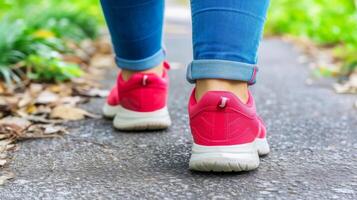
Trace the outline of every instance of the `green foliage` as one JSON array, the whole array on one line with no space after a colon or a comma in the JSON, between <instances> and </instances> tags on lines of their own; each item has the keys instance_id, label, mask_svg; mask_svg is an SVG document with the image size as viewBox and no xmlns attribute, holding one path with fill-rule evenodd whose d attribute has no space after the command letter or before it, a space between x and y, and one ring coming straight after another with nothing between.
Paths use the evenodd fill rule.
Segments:
<instances>
[{"instance_id":1,"label":"green foliage","mask_svg":"<svg viewBox=\"0 0 357 200\"><path fill-rule=\"evenodd\" d=\"M37 30L42 29L48 30L54 33L56 37L60 38L64 38L73 40L78 41L88 38L95 38L98 33L98 23L95 18L86 13L71 9L63 10L63 8L56 8L48 10L43 10L27 18L27 23L29 27L33 30Z\"/></svg>"},{"instance_id":2,"label":"green foliage","mask_svg":"<svg viewBox=\"0 0 357 200\"><path fill-rule=\"evenodd\" d=\"M315 41L322 44L334 44L340 42L357 43L357 14L355 5L353 0L302 0L297 2L292 0L276 0L271 2L271 7L268 19L267 31L271 33L290 33L299 36L303 36L311 38Z\"/></svg>"},{"instance_id":3,"label":"green foliage","mask_svg":"<svg viewBox=\"0 0 357 200\"><path fill-rule=\"evenodd\" d=\"M356 67L355 63L357 60L357 9L356 10L357 3L353 0L302 0L298 1L288 0L272 0L266 28L266 33L272 35L290 34L295 36L308 38L320 45L327 46L331 46L335 47L335 56L343 61L346 66L355 66L348 69L352 69Z\"/></svg>"},{"instance_id":4,"label":"green foliage","mask_svg":"<svg viewBox=\"0 0 357 200\"><path fill-rule=\"evenodd\" d=\"M10 67L10 65L14 64L25 58L28 53L33 53L34 49L31 42L31 38L25 34L25 29L24 24L20 21L18 21L11 23L8 21L2 21L0 24L0 30L8 30L6 31L0 31L0 74L9 84L13 80L19 81L19 78Z\"/></svg>"},{"instance_id":5,"label":"green foliage","mask_svg":"<svg viewBox=\"0 0 357 200\"><path fill-rule=\"evenodd\" d=\"M20 77L23 73L15 65L21 61L25 61L26 68L31 70L27 74L29 78L44 81L63 81L71 78L80 76L83 72L77 65L69 64L60 60L59 54L72 51L66 45L66 41L70 40L76 42L89 38L93 39L97 36L99 27L99 18L88 12L84 8L85 2L94 2L91 0L85 1L73 2L54 0L35 0L31 1L23 0L5 0L0 2L0 76L9 84L14 81L19 82L21 81Z\"/></svg>"},{"instance_id":6,"label":"green foliage","mask_svg":"<svg viewBox=\"0 0 357 200\"><path fill-rule=\"evenodd\" d=\"M103 22L103 17L100 8L100 0L88 0L74 1L52 0L30 0L32 1L26 0L2 0L0 3L0 17L5 14L5 15L11 13L11 14L19 17L28 16L28 12L32 14L34 12L38 11L38 9L42 10L46 9L50 12L56 9L62 9L62 11L75 10L79 13L83 12L97 19L98 21Z\"/></svg>"},{"instance_id":7,"label":"green foliage","mask_svg":"<svg viewBox=\"0 0 357 200\"><path fill-rule=\"evenodd\" d=\"M28 69L28 73L27 74L28 78L35 80L48 81L54 81L59 82L71 79L71 78L80 77L83 73L83 72L78 65L65 63L58 58L54 57L47 57L39 55L31 55L27 57L25 62Z\"/></svg>"},{"instance_id":8,"label":"green foliage","mask_svg":"<svg viewBox=\"0 0 357 200\"><path fill-rule=\"evenodd\" d=\"M33 69L30 77L29 78L38 80L49 81L51 80L56 81L60 81L67 80L73 77L76 77L82 74L78 66L67 64L59 60L56 56L67 51L63 41L59 39L50 37L49 38L36 36L35 29L26 25L23 20L9 21L11 20L4 20L0 22L0 30L8 30L6 31L0 31L0 56L0 75L9 85L14 81L21 82L19 75L21 73L14 65L26 59L26 67ZM35 66L35 64L39 64L39 66Z\"/></svg>"}]
</instances>

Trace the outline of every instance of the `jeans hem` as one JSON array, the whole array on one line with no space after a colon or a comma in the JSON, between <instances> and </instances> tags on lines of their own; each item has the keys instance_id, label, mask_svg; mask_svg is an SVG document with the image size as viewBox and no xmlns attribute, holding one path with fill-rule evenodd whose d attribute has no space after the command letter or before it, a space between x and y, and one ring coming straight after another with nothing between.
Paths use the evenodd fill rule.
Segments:
<instances>
[{"instance_id":1,"label":"jeans hem","mask_svg":"<svg viewBox=\"0 0 357 200\"><path fill-rule=\"evenodd\" d=\"M193 83L198 79L217 79L236 80L248 82L249 86L250 85L254 84L256 80L256 76L258 69L254 64L251 64L233 61L223 60L208 59L206 60L195 60L188 65L186 77L187 77L188 82Z\"/></svg>"},{"instance_id":2,"label":"jeans hem","mask_svg":"<svg viewBox=\"0 0 357 200\"><path fill-rule=\"evenodd\" d=\"M115 60L118 67L122 69L126 69L136 71L140 71L149 69L157 66L164 61L165 57L165 53L164 49L161 49L153 55L149 57L143 59L135 60L130 60L117 57L115 57Z\"/></svg>"}]
</instances>

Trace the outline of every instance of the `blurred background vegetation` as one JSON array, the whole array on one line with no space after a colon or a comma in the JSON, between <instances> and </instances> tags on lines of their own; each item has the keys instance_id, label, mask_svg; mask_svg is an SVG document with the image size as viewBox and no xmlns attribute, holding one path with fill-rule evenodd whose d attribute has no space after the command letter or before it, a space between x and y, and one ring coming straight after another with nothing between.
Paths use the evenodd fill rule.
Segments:
<instances>
[{"instance_id":1,"label":"blurred background vegetation","mask_svg":"<svg viewBox=\"0 0 357 200\"><path fill-rule=\"evenodd\" d=\"M77 64L65 62L62 55L73 53L73 46L80 44L81 41L88 39L94 39L97 37L101 22L103 21L99 7L99 1L95 0L69 1L53 0L1 0L0 6L0 75L7 84L11 84L15 82L21 82L24 78L41 81L64 81L72 78L81 76L83 72Z\"/></svg>"},{"instance_id":2,"label":"blurred background vegetation","mask_svg":"<svg viewBox=\"0 0 357 200\"><path fill-rule=\"evenodd\" d=\"M302 0L298 1L290 0L272 0L268 17L266 28L266 34L271 35L290 35L311 40L312 42L320 47L332 49L332 55L337 62L340 63L340 75L347 75L353 72L357 66L357 0Z\"/></svg>"},{"instance_id":3,"label":"blurred background vegetation","mask_svg":"<svg viewBox=\"0 0 357 200\"><path fill-rule=\"evenodd\" d=\"M66 1L58 0L1 0L0 5L0 76L7 82L21 81L21 76L26 76L34 80L57 81L64 81L82 74L81 68L75 64L66 62L59 56L70 52L72 45L87 39L96 39L99 29L104 23L99 4L99 0ZM355 70L357 65L357 17L356 0L302 0L298 1L288 0L272 0L266 28L266 35L291 35L295 37L308 39L319 47L332 49L334 59L338 60L341 66L341 74L347 75Z\"/></svg>"}]
</instances>

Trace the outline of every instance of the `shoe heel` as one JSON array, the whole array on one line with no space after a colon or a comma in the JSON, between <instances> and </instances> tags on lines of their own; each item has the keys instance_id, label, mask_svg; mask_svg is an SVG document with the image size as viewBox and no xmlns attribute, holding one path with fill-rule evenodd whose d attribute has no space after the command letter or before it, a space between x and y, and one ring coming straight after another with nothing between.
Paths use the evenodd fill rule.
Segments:
<instances>
[{"instance_id":1,"label":"shoe heel","mask_svg":"<svg viewBox=\"0 0 357 200\"><path fill-rule=\"evenodd\" d=\"M138 112L129 110L124 108L120 106L116 115L113 121L113 125L116 129L123 130L157 130L164 129L168 128L171 124L171 121L167 107L162 108L162 109L150 112Z\"/></svg>"},{"instance_id":2,"label":"shoe heel","mask_svg":"<svg viewBox=\"0 0 357 200\"><path fill-rule=\"evenodd\" d=\"M270 150L270 148L266 138L260 139L261 138L257 138L255 141L257 150L259 155L259 156L263 156L269 154Z\"/></svg>"},{"instance_id":3,"label":"shoe heel","mask_svg":"<svg viewBox=\"0 0 357 200\"><path fill-rule=\"evenodd\" d=\"M189 168L192 170L201 171L228 172L250 171L258 168L259 164L259 156L255 146L254 142L251 143L238 145L224 146L205 146L194 144L192 148L192 153L189 164Z\"/></svg>"},{"instance_id":4,"label":"shoe heel","mask_svg":"<svg viewBox=\"0 0 357 200\"><path fill-rule=\"evenodd\" d=\"M112 119L113 119L118 112L120 108L119 104L118 106L112 106L107 103L106 102L102 108L102 114L105 118Z\"/></svg>"}]
</instances>

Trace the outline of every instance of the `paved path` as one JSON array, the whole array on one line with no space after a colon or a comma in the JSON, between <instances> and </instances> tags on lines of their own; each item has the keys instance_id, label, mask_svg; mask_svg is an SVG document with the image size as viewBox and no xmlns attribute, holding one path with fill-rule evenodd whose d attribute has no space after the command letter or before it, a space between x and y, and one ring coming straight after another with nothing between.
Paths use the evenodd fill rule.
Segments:
<instances>
[{"instance_id":1,"label":"paved path","mask_svg":"<svg viewBox=\"0 0 357 200\"><path fill-rule=\"evenodd\" d=\"M176 199L350 199L357 199L357 111L351 108L356 97L337 95L329 89L304 85L308 74L307 67L297 63L299 55L292 46L279 40L267 40L263 42L261 50L260 71L257 84L252 88L255 95L258 109L268 126L268 137L272 150L269 156L262 158L259 169L248 173L223 174L217 173L196 173L188 170L188 160L192 142L187 121L186 103L191 86L185 82L185 64L191 60L189 27L187 23L169 21L167 28L168 35L166 39L169 52L168 56L176 68L171 71L171 89L169 103L173 124L169 130L161 132L133 133L119 132L112 129L110 120L86 120L69 124L72 134L62 139L39 140L23 142L19 151L14 154L14 160L10 166L16 173L16 179L0 188L0 199ZM104 100L98 99L86 106L94 112L98 112ZM115 79L110 74L105 84L110 85Z\"/></svg>"}]
</instances>

